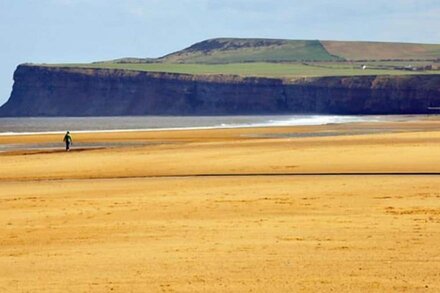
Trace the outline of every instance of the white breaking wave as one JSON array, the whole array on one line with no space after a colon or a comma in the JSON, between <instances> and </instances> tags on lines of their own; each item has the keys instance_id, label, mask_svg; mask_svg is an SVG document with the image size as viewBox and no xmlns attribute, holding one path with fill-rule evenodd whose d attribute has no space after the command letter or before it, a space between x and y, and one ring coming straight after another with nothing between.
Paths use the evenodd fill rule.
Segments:
<instances>
[{"instance_id":1,"label":"white breaking wave","mask_svg":"<svg viewBox=\"0 0 440 293\"><path fill-rule=\"evenodd\" d=\"M340 116L320 115L306 116L302 116L282 117L285 119L272 119L265 122L258 123L240 124L226 124L224 123L220 126L226 128L251 127L261 127L294 126L311 126L318 125L341 124L345 123L368 122L375 122L384 121L384 117L372 116Z\"/></svg>"}]
</instances>

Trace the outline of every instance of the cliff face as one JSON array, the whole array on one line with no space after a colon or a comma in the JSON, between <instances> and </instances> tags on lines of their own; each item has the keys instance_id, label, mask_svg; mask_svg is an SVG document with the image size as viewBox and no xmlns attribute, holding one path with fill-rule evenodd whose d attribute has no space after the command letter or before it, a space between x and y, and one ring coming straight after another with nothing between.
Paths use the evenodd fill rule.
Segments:
<instances>
[{"instance_id":1,"label":"cliff face","mask_svg":"<svg viewBox=\"0 0 440 293\"><path fill-rule=\"evenodd\" d=\"M282 114L295 113L338 114L413 114L430 113L429 106L440 106L440 75L399 76L333 77L310 78L292 81L264 78L243 78L235 76L199 76L180 74L158 73L105 69L89 69L20 65L14 75L14 87L10 98L7 103L0 108L0 116L81 116L158 115Z\"/></svg>"}]
</instances>

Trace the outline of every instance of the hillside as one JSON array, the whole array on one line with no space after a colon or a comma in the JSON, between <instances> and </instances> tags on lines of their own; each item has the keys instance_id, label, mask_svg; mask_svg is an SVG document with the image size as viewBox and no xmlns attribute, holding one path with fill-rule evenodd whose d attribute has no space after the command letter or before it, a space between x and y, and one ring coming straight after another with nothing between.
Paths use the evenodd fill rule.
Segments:
<instances>
[{"instance_id":1,"label":"hillside","mask_svg":"<svg viewBox=\"0 0 440 293\"><path fill-rule=\"evenodd\" d=\"M331 61L342 60L340 58L329 54L319 41L313 40L286 40L264 39L233 39L221 38L217 39L207 40L193 45L183 50L170 54L159 59L160 61L170 63L231 63L254 62L281 62L304 61Z\"/></svg>"},{"instance_id":2,"label":"hillside","mask_svg":"<svg viewBox=\"0 0 440 293\"><path fill-rule=\"evenodd\" d=\"M170 54L158 59L159 62L172 63L203 63L207 64L226 63L259 62L293 62L304 61L313 62L333 61L380 60L433 60L440 59L440 44L434 44L397 43L377 42L362 42L299 40L255 39L245 39L219 38L200 42L180 51Z\"/></svg>"},{"instance_id":3,"label":"hillside","mask_svg":"<svg viewBox=\"0 0 440 293\"><path fill-rule=\"evenodd\" d=\"M306 77L335 76L395 75L421 74L440 74L440 45L399 43L359 42L300 40L256 39L242 39L220 38L200 42L180 51L156 59L150 58L126 58L83 64L44 64L50 67L69 67L103 69L118 69L139 71L179 73L198 75L236 75L244 77L271 77L293 79Z\"/></svg>"},{"instance_id":4,"label":"hillside","mask_svg":"<svg viewBox=\"0 0 440 293\"><path fill-rule=\"evenodd\" d=\"M197 74L233 74L243 76L283 77L290 78L313 76L401 75L415 72L434 74L440 73L440 44L423 44L401 43L300 40L258 39L242 39L220 38L199 42L187 48L156 59L150 58L122 58L114 60L97 62L89 64L53 64L48 66L63 66L86 68L102 68Z\"/></svg>"}]
</instances>

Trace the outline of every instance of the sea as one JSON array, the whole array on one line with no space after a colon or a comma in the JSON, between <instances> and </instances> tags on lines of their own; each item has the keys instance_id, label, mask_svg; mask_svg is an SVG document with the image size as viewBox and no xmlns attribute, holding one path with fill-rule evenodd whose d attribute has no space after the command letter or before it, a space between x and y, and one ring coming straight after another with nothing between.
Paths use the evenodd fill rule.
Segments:
<instances>
[{"instance_id":1,"label":"sea","mask_svg":"<svg viewBox=\"0 0 440 293\"><path fill-rule=\"evenodd\" d=\"M204 129L227 128L259 127L321 125L360 122L367 122L411 119L412 116L349 116L327 115L286 115L266 116L261 116L144 116L110 117L64 117L48 118L44 117L26 118L0 118L0 135L21 135L51 133L63 133L68 130L75 133L86 132L103 132L136 131L143 130L147 131L183 129Z\"/></svg>"}]
</instances>

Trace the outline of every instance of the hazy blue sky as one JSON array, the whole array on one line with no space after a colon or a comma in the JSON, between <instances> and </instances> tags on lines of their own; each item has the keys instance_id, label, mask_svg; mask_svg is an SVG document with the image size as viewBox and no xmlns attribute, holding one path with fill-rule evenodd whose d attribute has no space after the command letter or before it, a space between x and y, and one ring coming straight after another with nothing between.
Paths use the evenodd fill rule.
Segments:
<instances>
[{"instance_id":1,"label":"hazy blue sky","mask_svg":"<svg viewBox=\"0 0 440 293\"><path fill-rule=\"evenodd\" d=\"M129 56L140 57L156 57L181 49L201 40L217 37L256 37L304 39L367 40L440 43L440 0L252 0L0 0L0 104L6 101L11 91L13 71L18 64L26 62L85 62Z\"/></svg>"}]
</instances>

